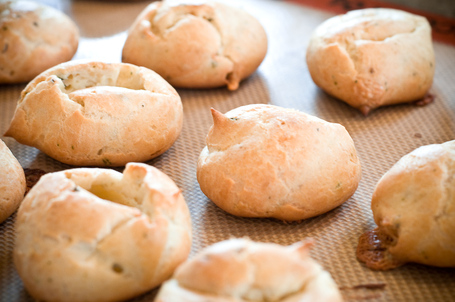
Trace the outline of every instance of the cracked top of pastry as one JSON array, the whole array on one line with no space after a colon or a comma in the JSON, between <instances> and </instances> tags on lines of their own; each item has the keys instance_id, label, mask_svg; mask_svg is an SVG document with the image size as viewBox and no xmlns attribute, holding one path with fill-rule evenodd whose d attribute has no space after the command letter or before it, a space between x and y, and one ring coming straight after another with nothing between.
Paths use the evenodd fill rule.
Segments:
<instances>
[{"instance_id":1,"label":"cracked top of pastry","mask_svg":"<svg viewBox=\"0 0 455 302\"><path fill-rule=\"evenodd\" d=\"M372 109L385 105L414 101L423 98L431 86L433 81L435 62L434 53L431 36L431 28L429 22L423 17L395 9L372 8L352 11L329 19L320 25L314 32L309 43L306 59L310 73L315 84L331 95L344 101L350 105L361 110L366 116Z\"/></svg>"},{"instance_id":2,"label":"cracked top of pastry","mask_svg":"<svg viewBox=\"0 0 455 302\"><path fill-rule=\"evenodd\" d=\"M170 84L176 87L195 88L209 88L227 85L230 90L238 89L239 82L255 71L264 58L267 50L267 38L264 30L257 20L245 11L219 3L206 1L158 1L151 4L139 15L129 31L128 37L123 48L123 61L147 67L155 71L165 78Z\"/></svg>"},{"instance_id":3,"label":"cracked top of pastry","mask_svg":"<svg viewBox=\"0 0 455 302\"><path fill-rule=\"evenodd\" d=\"M138 163L129 163L123 174L112 169L81 168L46 174L30 191L22 203L17 215L16 238L14 253L14 262L28 292L37 300L54 301L119 301L134 297L151 289L170 277L177 265L186 259L191 247L191 225L189 211L181 191L170 178L154 167Z\"/></svg>"},{"instance_id":4,"label":"cracked top of pastry","mask_svg":"<svg viewBox=\"0 0 455 302\"><path fill-rule=\"evenodd\" d=\"M35 147L57 160L70 165L103 166L121 166L133 161L142 162L157 156L169 149L177 138L182 128L183 112L181 101L175 89L157 74L146 68L123 63L109 63L85 61L72 61L55 66L42 73L29 83L22 92L11 124L5 135L13 137L20 143Z\"/></svg>"}]
</instances>

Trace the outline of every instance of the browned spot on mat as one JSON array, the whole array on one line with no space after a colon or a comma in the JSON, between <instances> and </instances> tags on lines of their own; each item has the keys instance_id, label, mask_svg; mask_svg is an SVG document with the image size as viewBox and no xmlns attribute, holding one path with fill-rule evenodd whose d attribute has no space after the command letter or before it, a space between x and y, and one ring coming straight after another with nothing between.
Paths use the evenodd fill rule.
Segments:
<instances>
[{"instance_id":1,"label":"browned spot on mat","mask_svg":"<svg viewBox=\"0 0 455 302\"><path fill-rule=\"evenodd\" d=\"M38 169L33 169L25 168L24 170L26 181L26 189L24 197L26 195L34 185L38 182L41 177L42 176L48 172Z\"/></svg>"},{"instance_id":2,"label":"browned spot on mat","mask_svg":"<svg viewBox=\"0 0 455 302\"><path fill-rule=\"evenodd\" d=\"M424 106L429 104L433 102L434 102L435 96L433 94L429 93L427 93L423 98L414 102L415 105L420 106Z\"/></svg>"},{"instance_id":3,"label":"browned spot on mat","mask_svg":"<svg viewBox=\"0 0 455 302\"><path fill-rule=\"evenodd\" d=\"M365 300L383 298L386 286L386 283L369 283L365 284L361 284L350 287L340 287L341 292L345 300Z\"/></svg>"},{"instance_id":4,"label":"browned spot on mat","mask_svg":"<svg viewBox=\"0 0 455 302\"><path fill-rule=\"evenodd\" d=\"M366 266L374 270L389 270L400 266L405 264L392 258L392 255L388 252L388 248L393 240L392 238L383 233L377 228L376 229L366 232L359 237L359 241L356 252L358 260L365 263Z\"/></svg>"}]
</instances>

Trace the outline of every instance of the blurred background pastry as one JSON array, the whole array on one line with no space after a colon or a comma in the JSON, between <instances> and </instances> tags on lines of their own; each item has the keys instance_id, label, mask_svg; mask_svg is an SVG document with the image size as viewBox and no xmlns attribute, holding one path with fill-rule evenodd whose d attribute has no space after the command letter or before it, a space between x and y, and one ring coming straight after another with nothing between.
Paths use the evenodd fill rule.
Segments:
<instances>
[{"instance_id":1,"label":"blurred background pastry","mask_svg":"<svg viewBox=\"0 0 455 302\"><path fill-rule=\"evenodd\" d=\"M315 84L329 94L341 100L358 109L366 115L373 109L386 105L416 101L424 97L432 85L435 69L435 60L430 25L426 18L399 10L380 8L374 8L351 11L346 14L333 17L318 26L311 37L307 50L306 59L309 71Z\"/></svg>"},{"instance_id":2,"label":"blurred background pastry","mask_svg":"<svg viewBox=\"0 0 455 302\"><path fill-rule=\"evenodd\" d=\"M210 88L222 86L227 86L231 90L236 90L241 80L247 77L255 71L261 63L267 53L267 36L261 24L246 11L220 3L208 1L195 1L165 0L153 2L139 15L129 31L123 50L122 61L150 68L162 76L173 86L185 88Z\"/></svg>"},{"instance_id":3,"label":"blurred background pastry","mask_svg":"<svg viewBox=\"0 0 455 302\"><path fill-rule=\"evenodd\" d=\"M66 15L62 12L46 5L33 1L0 1L0 84L7 83L18 83L30 81L40 73L57 64L71 60L78 48L79 36L79 31L75 23Z\"/></svg>"}]
</instances>

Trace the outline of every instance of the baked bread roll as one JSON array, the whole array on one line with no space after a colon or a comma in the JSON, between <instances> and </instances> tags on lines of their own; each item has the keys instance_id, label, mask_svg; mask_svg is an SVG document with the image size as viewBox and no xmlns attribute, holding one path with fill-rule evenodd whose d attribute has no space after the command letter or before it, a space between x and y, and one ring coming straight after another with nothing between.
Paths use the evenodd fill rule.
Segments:
<instances>
[{"instance_id":1,"label":"baked bread roll","mask_svg":"<svg viewBox=\"0 0 455 302\"><path fill-rule=\"evenodd\" d=\"M26 82L31 80L40 73L53 66L63 62L69 61L74 55L78 47L79 35L79 30L73 21L63 13L55 9L36 2L18 0L20 1L0 1L0 84L5 83L15 83Z\"/></svg>"},{"instance_id":2,"label":"baked bread roll","mask_svg":"<svg viewBox=\"0 0 455 302\"><path fill-rule=\"evenodd\" d=\"M231 239L211 245L193 258L185 262L177 268L172 279L164 283L160 290L156 299L157 302L191 302L208 301L212 302L271 301L281 302L316 301L343 301L338 288L328 272L324 271L319 264L310 257L309 253L311 241L303 241L286 247L269 243L259 243L244 239Z\"/></svg>"},{"instance_id":3,"label":"baked bread roll","mask_svg":"<svg viewBox=\"0 0 455 302\"><path fill-rule=\"evenodd\" d=\"M214 124L210 129L206 140L207 145L200 154L197 169L197 178L203 193L222 209L234 215L248 217L271 217L287 221L300 220L324 213L338 206L347 200L356 191L360 178L361 170L354 143L344 127L295 110L286 109L270 105L256 104L237 108L223 115L212 108Z\"/></svg>"},{"instance_id":4,"label":"baked bread roll","mask_svg":"<svg viewBox=\"0 0 455 302\"><path fill-rule=\"evenodd\" d=\"M195 88L209 88L227 85L228 89L233 90L237 89L241 80L247 77L256 70L264 58L267 50L267 38L264 29L256 19L242 10L219 3L207 1L175 0L153 2L139 15L130 29L123 50L122 61L147 67L155 71L162 76L174 87Z\"/></svg>"},{"instance_id":5,"label":"baked bread roll","mask_svg":"<svg viewBox=\"0 0 455 302\"><path fill-rule=\"evenodd\" d=\"M73 169L44 175L27 195L19 209L16 224L16 239L13 253L15 266L28 292L36 299L42 301L118 301L125 300L150 290L171 276L176 266L187 258L191 245L191 225L189 211L181 192L170 178L156 168L143 164L129 163L123 173L108 169L90 168Z\"/></svg>"},{"instance_id":6,"label":"baked bread roll","mask_svg":"<svg viewBox=\"0 0 455 302\"><path fill-rule=\"evenodd\" d=\"M2 140L0 138L0 223L6 220L19 206L21 201L23 200L26 187L26 182L24 172L20 164Z\"/></svg>"},{"instance_id":7,"label":"baked bread roll","mask_svg":"<svg viewBox=\"0 0 455 302\"><path fill-rule=\"evenodd\" d=\"M344 15L334 17L326 21L317 28L311 38L308 46L306 58L309 71L316 85L331 95L362 111L365 115L375 108L385 105L414 101L424 97L432 84L435 68L435 60L429 22L423 17L395 9L373 8L351 11Z\"/></svg>"},{"instance_id":8,"label":"baked bread roll","mask_svg":"<svg viewBox=\"0 0 455 302\"><path fill-rule=\"evenodd\" d=\"M77 62L73 61L56 66L44 72L28 84L22 93L10 126L5 135L13 137L20 143L38 148L51 157L66 164L84 166L123 166L128 162L149 160L163 153L170 148L180 133L182 127L183 111L179 95L167 82L154 72L145 68L123 63Z\"/></svg>"},{"instance_id":9,"label":"baked bread roll","mask_svg":"<svg viewBox=\"0 0 455 302\"><path fill-rule=\"evenodd\" d=\"M357 252L358 258L372 269L383 270L394 268L408 262L412 262L441 267L455 267L455 140L441 144L434 144L421 147L404 156L379 180L372 197L372 209L377 228L361 236Z\"/></svg>"}]
</instances>

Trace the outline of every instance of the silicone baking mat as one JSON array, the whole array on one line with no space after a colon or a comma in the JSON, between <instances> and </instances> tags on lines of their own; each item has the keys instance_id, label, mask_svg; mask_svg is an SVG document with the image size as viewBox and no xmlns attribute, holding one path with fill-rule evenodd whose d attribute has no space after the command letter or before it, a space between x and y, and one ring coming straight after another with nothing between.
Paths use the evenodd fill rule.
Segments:
<instances>
[{"instance_id":1,"label":"silicone baking mat","mask_svg":"<svg viewBox=\"0 0 455 302\"><path fill-rule=\"evenodd\" d=\"M375 227L369 202L376 182L399 158L422 145L444 142L455 138L455 47L435 40L436 72L431 92L436 97L433 103L422 108L409 104L399 105L378 109L365 118L356 110L326 94L314 85L306 68L305 54L310 35L317 25L332 16L334 12L304 5L304 0L289 2L264 0L232 1L225 2L243 8L259 19L265 28L269 39L269 52L257 72L242 83L237 91L230 92L225 88L205 90L178 90L184 106L184 120L183 131L173 147L164 154L148 163L168 174L182 190L191 212L194 238L191 256L210 244L232 237L249 237L254 240L288 245L307 237L312 237L317 241L311 255L330 272L341 289L346 301L455 301L455 270L411 264L386 272L371 271L356 260L355 253L358 237L364 232ZM299 110L345 126L353 138L362 164L362 177L358 190L345 204L323 215L297 223L285 223L271 219L251 219L235 217L226 213L213 204L201 191L196 179L196 163L200 152L205 145L205 136L212 123L210 107L225 112L236 107L255 103L267 103ZM80 26L81 36L79 48L75 58L119 62L127 28L148 2L100 2L48 0L44 2L65 11ZM24 288L12 262L15 214L0 225L0 301L33 301ZM2 137L24 168L38 168L49 172L72 168L52 159L36 149L17 143L14 139ZM0 86L0 134L5 132L13 115L17 99L25 84ZM153 301L156 289L134 300L137 301Z\"/></svg>"}]
</instances>

